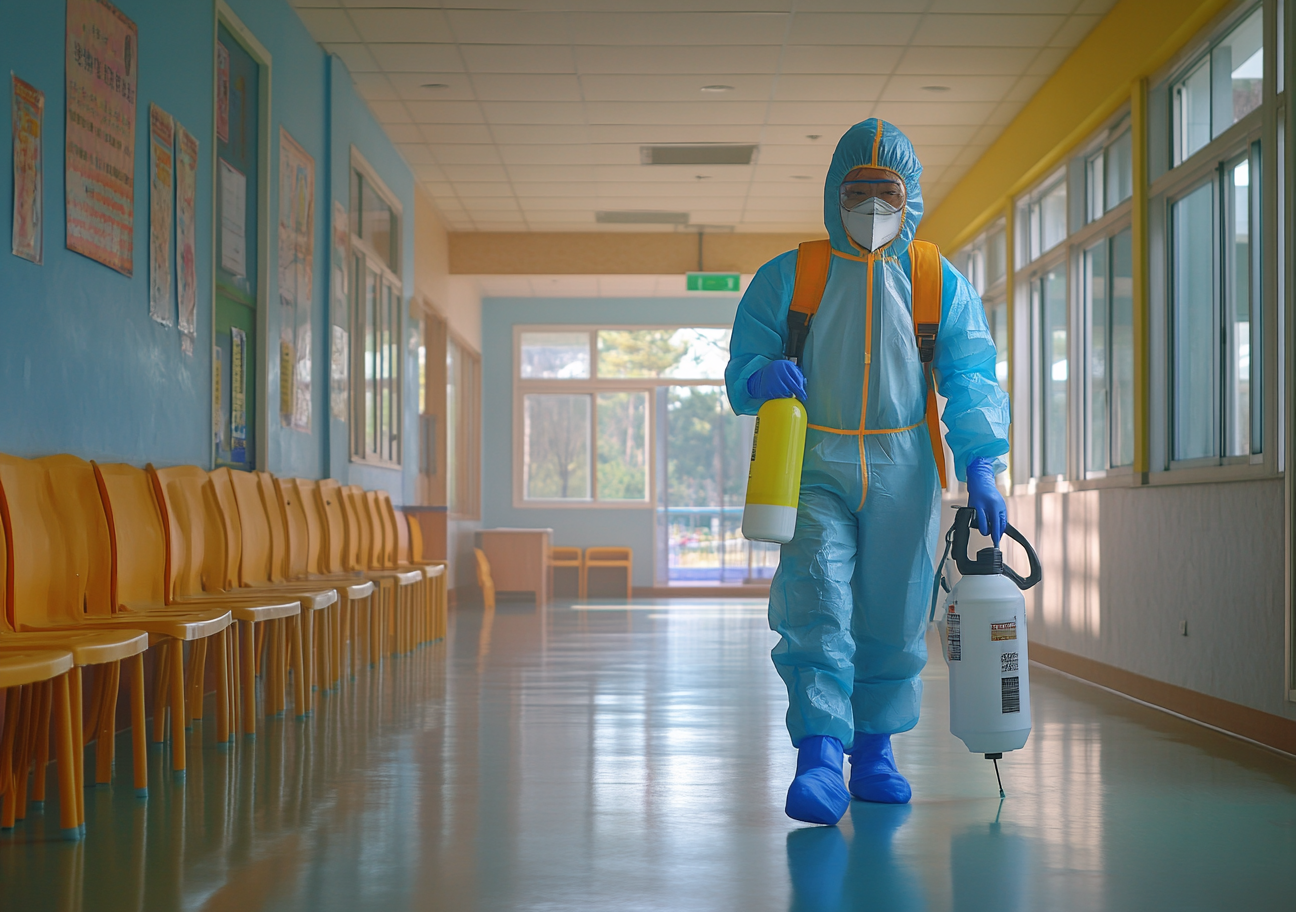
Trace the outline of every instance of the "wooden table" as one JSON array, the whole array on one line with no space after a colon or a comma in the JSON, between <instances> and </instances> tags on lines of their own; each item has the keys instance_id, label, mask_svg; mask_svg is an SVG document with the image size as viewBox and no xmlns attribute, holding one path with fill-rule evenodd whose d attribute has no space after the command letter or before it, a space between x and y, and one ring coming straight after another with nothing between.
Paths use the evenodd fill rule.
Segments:
<instances>
[{"instance_id":1,"label":"wooden table","mask_svg":"<svg viewBox=\"0 0 1296 912\"><path fill-rule=\"evenodd\" d=\"M476 535L477 545L486 555L497 592L533 592L538 606L547 603L549 588L549 555L553 529L498 528L478 531Z\"/></svg>"}]
</instances>

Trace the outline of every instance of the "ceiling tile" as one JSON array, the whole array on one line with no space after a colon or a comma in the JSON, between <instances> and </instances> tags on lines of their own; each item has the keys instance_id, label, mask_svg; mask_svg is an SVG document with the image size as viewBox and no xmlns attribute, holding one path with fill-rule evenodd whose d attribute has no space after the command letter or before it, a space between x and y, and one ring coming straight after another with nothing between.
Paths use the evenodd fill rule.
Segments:
<instances>
[{"instance_id":1,"label":"ceiling tile","mask_svg":"<svg viewBox=\"0 0 1296 912\"><path fill-rule=\"evenodd\" d=\"M532 291L530 279L524 276L492 275L478 276L478 287L483 297L530 297Z\"/></svg>"},{"instance_id":2,"label":"ceiling tile","mask_svg":"<svg viewBox=\"0 0 1296 912\"><path fill-rule=\"evenodd\" d=\"M578 182L592 180L592 172L589 166L575 165L508 164L506 168L511 181L522 183L557 182Z\"/></svg>"},{"instance_id":3,"label":"ceiling tile","mask_svg":"<svg viewBox=\"0 0 1296 912\"><path fill-rule=\"evenodd\" d=\"M1052 38L1048 44L1053 47L1073 48L1085 38L1102 17L1097 15L1090 15L1086 16L1073 16L1068 19Z\"/></svg>"},{"instance_id":4,"label":"ceiling tile","mask_svg":"<svg viewBox=\"0 0 1296 912\"><path fill-rule=\"evenodd\" d=\"M475 96L469 75L459 72L445 73L423 72L386 73L386 77L400 98L413 101L473 100ZM426 88L430 85L445 85L447 88Z\"/></svg>"},{"instance_id":5,"label":"ceiling tile","mask_svg":"<svg viewBox=\"0 0 1296 912\"><path fill-rule=\"evenodd\" d=\"M872 115L875 105L873 101L855 102L775 102L770 105L769 122L775 124L830 123L834 122L850 125L860 122Z\"/></svg>"},{"instance_id":6,"label":"ceiling tile","mask_svg":"<svg viewBox=\"0 0 1296 912\"><path fill-rule=\"evenodd\" d=\"M592 147L585 144L570 144L566 145L548 144L510 144L499 147L499 153L504 163L511 165L591 165L597 163ZM635 155L637 161L637 147L635 147Z\"/></svg>"},{"instance_id":7,"label":"ceiling tile","mask_svg":"<svg viewBox=\"0 0 1296 912\"><path fill-rule=\"evenodd\" d=\"M483 124L461 124L437 123L418 126L421 138L430 143L447 144L461 143L480 144L488 144L494 142L491 129Z\"/></svg>"},{"instance_id":8,"label":"ceiling tile","mask_svg":"<svg viewBox=\"0 0 1296 912\"><path fill-rule=\"evenodd\" d=\"M859 46L791 45L786 48L781 69L782 74L818 74L883 75L891 73L904 51L903 46Z\"/></svg>"},{"instance_id":9,"label":"ceiling tile","mask_svg":"<svg viewBox=\"0 0 1296 912\"><path fill-rule=\"evenodd\" d=\"M572 73L576 71L572 48L563 46L537 45L509 45L488 44L484 45L465 45L460 48L466 66L472 73Z\"/></svg>"},{"instance_id":10,"label":"ceiling tile","mask_svg":"<svg viewBox=\"0 0 1296 912\"><path fill-rule=\"evenodd\" d=\"M433 9L397 9L388 8L357 11L353 16L358 31L366 43L387 42L397 43L418 42L453 42L454 38L442 11ZM381 54L381 49L375 49L376 53ZM347 40L336 38L330 40Z\"/></svg>"},{"instance_id":11,"label":"ceiling tile","mask_svg":"<svg viewBox=\"0 0 1296 912\"><path fill-rule=\"evenodd\" d=\"M560 12L532 12L516 9L484 10L451 9L445 13L460 44L477 44L570 45L572 40L567 27L566 15Z\"/></svg>"},{"instance_id":12,"label":"ceiling tile","mask_svg":"<svg viewBox=\"0 0 1296 912\"><path fill-rule=\"evenodd\" d=\"M760 163L764 165L789 165L827 167L833 154L833 147L806 144L796 145L779 145L769 144L761 146L759 158Z\"/></svg>"},{"instance_id":13,"label":"ceiling tile","mask_svg":"<svg viewBox=\"0 0 1296 912\"><path fill-rule=\"evenodd\" d=\"M526 181L515 183L515 190L518 198L524 201L558 198L585 198L592 199L598 196L597 186L591 181L586 180L578 182L532 182Z\"/></svg>"},{"instance_id":14,"label":"ceiling tile","mask_svg":"<svg viewBox=\"0 0 1296 912\"><path fill-rule=\"evenodd\" d=\"M775 89L774 98L780 101L826 101L854 103L877 100L888 77L871 75L784 75L779 78Z\"/></svg>"},{"instance_id":15,"label":"ceiling tile","mask_svg":"<svg viewBox=\"0 0 1296 912\"><path fill-rule=\"evenodd\" d=\"M297 13L316 42L323 44L337 42L351 43L362 40L345 11L340 9L298 9Z\"/></svg>"},{"instance_id":16,"label":"ceiling tile","mask_svg":"<svg viewBox=\"0 0 1296 912\"><path fill-rule=\"evenodd\" d=\"M504 167L500 165L480 164L446 164L441 166L447 178L456 182L500 182L507 181L508 177ZM460 195L465 196L473 195L461 188ZM492 193L484 195L499 195Z\"/></svg>"},{"instance_id":17,"label":"ceiling tile","mask_svg":"<svg viewBox=\"0 0 1296 912\"><path fill-rule=\"evenodd\" d=\"M550 212L571 211L575 210L586 211L592 210L595 204L593 197L581 196L565 196L561 197L524 197L519 200L521 208L528 213L541 211Z\"/></svg>"},{"instance_id":18,"label":"ceiling tile","mask_svg":"<svg viewBox=\"0 0 1296 912\"><path fill-rule=\"evenodd\" d=\"M445 180L444 172L434 164L413 164L412 170L416 177L421 181L429 181L440 182Z\"/></svg>"},{"instance_id":19,"label":"ceiling tile","mask_svg":"<svg viewBox=\"0 0 1296 912\"><path fill-rule=\"evenodd\" d=\"M379 101L398 100L400 97L385 75L381 73L357 73L352 75L352 79L359 94L368 101Z\"/></svg>"},{"instance_id":20,"label":"ceiling tile","mask_svg":"<svg viewBox=\"0 0 1296 912\"><path fill-rule=\"evenodd\" d=\"M978 128L973 125L960 125L940 124L938 125L910 125L903 128L903 132L916 146L931 145L962 145L969 141Z\"/></svg>"},{"instance_id":21,"label":"ceiling tile","mask_svg":"<svg viewBox=\"0 0 1296 912\"><path fill-rule=\"evenodd\" d=\"M422 185L434 199L445 197L454 197L454 185L448 181L440 180L432 180L422 179Z\"/></svg>"},{"instance_id":22,"label":"ceiling tile","mask_svg":"<svg viewBox=\"0 0 1296 912\"><path fill-rule=\"evenodd\" d=\"M793 144L822 145L833 148L840 137L854 121L829 124L809 124L805 123L785 125L767 124L762 135L762 142L782 144L786 145ZM815 135L818 139L809 139Z\"/></svg>"},{"instance_id":23,"label":"ceiling tile","mask_svg":"<svg viewBox=\"0 0 1296 912\"><path fill-rule=\"evenodd\" d=\"M464 101L417 102L411 101L406 103L414 123L429 124L458 123L479 123L483 121L481 109L477 102Z\"/></svg>"},{"instance_id":24,"label":"ceiling tile","mask_svg":"<svg viewBox=\"0 0 1296 912\"><path fill-rule=\"evenodd\" d=\"M806 45L902 46L909 43L922 16L914 14L882 13L800 13L795 17L789 36L789 44Z\"/></svg>"},{"instance_id":25,"label":"ceiling tile","mask_svg":"<svg viewBox=\"0 0 1296 912\"><path fill-rule=\"evenodd\" d=\"M1116 0L1082 0L1073 12L1077 14L1088 14L1105 15L1111 8L1114 4Z\"/></svg>"},{"instance_id":26,"label":"ceiling tile","mask_svg":"<svg viewBox=\"0 0 1296 912\"><path fill-rule=\"evenodd\" d=\"M943 15L951 13L991 14L1050 14L1067 15L1073 12L1078 0L933 0L927 11L929 15Z\"/></svg>"},{"instance_id":27,"label":"ceiling tile","mask_svg":"<svg viewBox=\"0 0 1296 912\"><path fill-rule=\"evenodd\" d=\"M613 103L609 102L592 102L584 105L590 124L660 124L664 125L685 124L759 124L764 120L766 105L760 102L682 102L670 103L636 102Z\"/></svg>"},{"instance_id":28,"label":"ceiling tile","mask_svg":"<svg viewBox=\"0 0 1296 912\"><path fill-rule=\"evenodd\" d=\"M1021 77L1009 92L1004 96L1004 100L1026 102L1035 94L1048 78L1042 75Z\"/></svg>"},{"instance_id":29,"label":"ceiling tile","mask_svg":"<svg viewBox=\"0 0 1296 912\"><path fill-rule=\"evenodd\" d=\"M758 101L763 103L769 99L773 80L773 75L726 75L718 83L715 75L617 75L607 74L589 75L581 74L580 85L587 101L658 101L711 103L727 103L737 101ZM706 85L729 85L733 90L713 94L701 90Z\"/></svg>"},{"instance_id":30,"label":"ceiling tile","mask_svg":"<svg viewBox=\"0 0 1296 912\"><path fill-rule=\"evenodd\" d=\"M571 125L521 124L493 124L489 129L496 141L502 144L518 143L529 144L584 144L590 141L590 132L585 126Z\"/></svg>"},{"instance_id":31,"label":"ceiling tile","mask_svg":"<svg viewBox=\"0 0 1296 912\"><path fill-rule=\"evenodd\" d=\"M963 146L951 145L925 145L916 148L917 156L925 169L931 166L941 166L950 164L957 156Z\"/></svg>"},{"instance_id":32,"label":"ceiling tile","mask_svg":"<svg viewBox=\"0 0 1296 912\"><path fill-rule=\"evenodd\" d=\"M697 47L693 46L663 45L659 46L577 46L574 50L578 71L582 74L628 74L661 75L693 74L708 75L741 73L773 75L779 69L779 49L778 45Z\"/></svg>"},{"instance_id":33,"label":"ceiling tile","mask_svg":"<svg viewBox=\"0 0 1296 912\"><path fill-rule=\"evenodd\" d=\"M481 107L488 121L493 124L564 124L583 125L585 121L585 114L580 103L548 102L484 102Z\"/></svg>"},{"instance_id":34,"label":"ceiling tile","mask_svg":"<svg viewBox=\"0 0 1296 912\"><path fill-rule=\"evenodd\" d=\"M1004 47L1036 47L1044 45L1064 21L1063 17L1046 15L970 15L948 14L940 16L925 16L913 40L914 45Z\"/></svg>"},{"instance_id":35,"label":"ceiling tile","mask_svg":"<svg viewBox=\"0 0 1296 912\"><path fill-rule=\"evenodd\" d=\"M1039 50L1032 61L1025 70L1026 75L1051 75L1071 53L1071 49L1048 47Z\"/></svg>"},{"instance_id":36,"label":"ceiling tile","mask_svg":"<svg viewBox=\"0 0 1296 912\"><path fill-rule=\"evenodd\" d=\"M455 73L464 71L458 52L454 44L434 43L413 44L409 43L383 43L367 45L372 55L384 71L391 73L402 72L417 72Z\"/></svg>"},{"instance_id":37,"label":"ceiling tile","mask_svg":"<svg viewBox=\"0 0 1296 912\"><path fill-rule=\"evenodd\" d=\"M520 212L517 201L510 197L461 197L461 202L465 209L472 213L485 212L495 213L510 212Z\"/></svg>"},{"instance_id":38,"label":"ceiling tile","mask_svg":"<svg viewBox=\"0 0 1296 912\"><path fill-rule=\"evenodd\" d=\"M371 101L367 103L375 116L380 122L397 124L406 123L411 123L411 117L403 102L397 101Z\"/></svg>"},{"instance_id":39,"label":"ceiling tile","mask_svg":"<svg viewBox=\"0 0 1296 912\"><path fill-rule=\"evenodd\" d=\"M999 101L1012 89L1017 80L1014 76L1002 76L898 75L891 78L883 95L884 100L893 101L959 103L973 101ZM946 91L934 91L927 87L941 87Z\"/></svg>"},{"instance_id":40,"label":"ceiling tile","mask_svg":"<svg viewBox=\"0 0 1296 912\"><path fill-rule=\"evenodd\" d=\"M1017 75L1023 72L1037 54L1037 48L1003 48L922 46L907 48L896 70L897 74L990 76L1003 75Z\"/></svg>"},{"instance_id":41,"label":"ceiling tile","mask_svg":"<svg viewBox=\"0 0 1296 912\"><path fill-rule=\"evenodd\" d=\"M575 75L545 74L474 74L471 78L476 97L484 102L499 101L578 102L582 100L581 87Z\"/></svg>"},{"instance_id":42,"label":"ceiling tile","mask_svg":"<svg viewBox=\"0 0 1296 912\"><path fill-rule=\"evenodd\" d=\"M493 145L455 144L436 144L427 146L434 157L437 164L445 165L450 164L499 164L500 160L497 148Z\"/></svg>"},{"instance_id":43,"label":"ceiling tile","mask_svg":"<svg viewBox=\"0 0 1296 912\"><path fill-rule=\"evenodd\" d=\"M696 45L707 47L722 45L781 45L785 36L787 15L780 13L708 13L704 12L652 13L582 13L569 14L572 42L579 45Z\"/></svg>"},{"instance_id":44,"label":"ceiling tile","mask_svg":"<svg viewBox=\"0 0 1296 912\"><path fill-rule=\"evenodd\" d=\"M372 72L380 69L376 60L363 43L329 43L324 46L327 51L340 57L347 68L352 74L364 72Z\"/></svg>"},{"instance_id":45,"label":"ceiling tile","mask_svg":"<svg viewBox=\"0 0 1296 912\"><path fill-rule=\"evenodd\" d=\"M412 165L429 164L435 164L437 160L433 157L431 149L424 143L397 143L397 148L406 162Z\"/></svg>"},{"instance_id":46,"label":"ceiling tile","mask_svg":"<svg viewBox=\"0 0 1296 912\"><path fill-rule=\"evenodd\" d=\"M419 126L412 124L384 124L383 127L389 138L395 143L421 143L424 138Z\"/></svg>"},{"instance_id":47,"label":"ceiling tile","mask_svg":"<svg viewBox=\"0 0 1296 912\"><path fill-rule=\"evenodd\" d=\"M588 127L588 134L592 143L633 143L637 144L674 143L759 143L761 136L761 126L757 124L730 124L724 125L672 124L647 125L643 124L599 124Z\"/></svg>"},{"instance_id":48,"label":"ceiling tile","mask_svg":"<svg viewBox=\"0 0 1296 912\"><path fill-rule=\"evenodd\" d=\"M493 219L497 213L488 213L493 218L489 221L476 219L477 230L482 231L515 232L528 231L529 225L521 218L506 221Z\"/></svg>"},{"instance_id":49,"label":"ceiling tile","mask_svg":"<svg viewBox=\"0 0 1296 912\"><path fill-rule=\"evenodd\" d=\"M975 102L958 103L930 102L899 102L890 101L878 103L875 115L896 124L902 130L911 125L981 125L996 107L993 103Z\"/></svg>"},{"instance_id":50,"label":"ceiling tile","mask_svg":"<svg viewBox=\"0 0 1296 912\"><path fill-rule=\"evenodd\" d=\"M447 175L455 185L459 195L471 197L498 196L507 196L512 197L514 192L511 184L502 180L483 180L476 178L458 178L450 175L447 169ZM454 168L467 168L471 166L450 166Z\"/></svg>"}]
</instances>

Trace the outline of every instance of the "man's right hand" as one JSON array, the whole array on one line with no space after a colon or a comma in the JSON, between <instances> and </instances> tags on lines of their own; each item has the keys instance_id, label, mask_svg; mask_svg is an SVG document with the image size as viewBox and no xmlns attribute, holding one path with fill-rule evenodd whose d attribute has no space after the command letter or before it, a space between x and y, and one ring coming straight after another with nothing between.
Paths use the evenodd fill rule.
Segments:
<instances>
[{"instance_id":1,"label":"man's right hand","mask_svg":"<svg viewBox=\"0 0 1296 912\"><path fill-rule=\"evenodd\" d=\"M785 359L768 363L749 376L746 386L748 394L753 398L762 402L774 399L794 397L802 401L806 399L805 378L798 366L791 361Z\"/></svg>"}]
</instances>

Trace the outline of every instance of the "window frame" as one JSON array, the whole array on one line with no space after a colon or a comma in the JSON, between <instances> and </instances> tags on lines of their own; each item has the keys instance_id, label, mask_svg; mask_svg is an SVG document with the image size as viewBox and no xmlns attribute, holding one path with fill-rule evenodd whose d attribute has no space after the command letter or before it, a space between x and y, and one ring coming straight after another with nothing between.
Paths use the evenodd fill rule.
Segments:
<instances>
[{"instance_id":1,"label":"window frame","mask_svg":"<svg viewBox=\"0 0 1296 912\"><path fill-rule=\"evenodd\" d=\"M366 241L353 232L353 219L349 218L351 261L348 265L351 275L350 316L351 334L349 342L351 350L350 443L350 462L399 471L403 462L404 430L404 368L405 348L403 335L407 302L403 292L403 282L396 271L405 227L402 207L399 200L353 145L350 151L349 182L353 172L359 172L389 207L393 214L392 265ZM388 411L391 422L388 444L395 456L389 459L382 456L377 441L382 411L375 388L375 414L370 416L366 394L365 343L369 326L365 295L369 270L376 274L380 284L389 296L379 307L385 310L391 339L391 374L386 378L394 395ZM368 448L366 433L371 417L375 419L375 449ZM375 333L383 322L380 317Z\"/></svg>"},{"instance_id":2,"label":"window frame","mask_svg":"<svg viewBox=\"0 0 1296 912\"><path fill-rule=\"evenodd\" d=\"M623 378L599 378L597 363L597 333L601 331L704 329L732 330L731 324L701 321L687 323L651 324L590 323L572 324L515 324L513 328L512 355L513 423L512 466L513 507L517 509L604 509L655 510L657 506L656 434L658 415L656 389L673 386L725 387L725 378L706 379L663 377ZM525 456L524 452L525 396L536 394L559 394L588 395L591 399L588 449L590 464L590 498L542 499L525 497ZM640 500L599 500L597 479L598 393L642 392L646 395L645 466L647 478L645 499ZM523 334L538 332L588 333L590 375L586 378L525 378L521 376Z\"/></svg>"},{"instance_id":3,"label":"window frame","mask_svg":"<svg viewBox=\"0 0 1296 912\"><path fill-rule=\"evenodd\" d=\"M472 387L460 398L458 411L452 412L449 400L451 389L462 390L461 378L451 378L448 362L444 368L446 379L446 492L446 504L448 517L453 520L478 520L481 515L481 445L482 357L465 339L447 328L445 354L448 359L452 346L465 365L470 366L473 378ZM451 437L451 417L456 426ZM455 445L453 453L448 445L452 440ZM451 475L452 467L459 470L457 474Z\"/></svg>"}]
</instances>

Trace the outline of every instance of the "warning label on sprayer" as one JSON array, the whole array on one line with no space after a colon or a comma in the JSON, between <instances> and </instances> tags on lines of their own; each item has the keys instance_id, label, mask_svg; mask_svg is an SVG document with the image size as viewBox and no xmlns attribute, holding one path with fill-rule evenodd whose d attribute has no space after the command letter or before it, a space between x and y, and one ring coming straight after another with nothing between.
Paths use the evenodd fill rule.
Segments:
<instances>
[{"instance_id":1,"label":"warning label on sprayer","mask_svg":"<svg viewBox=\"0 0 1296 912\"><path fill-rule=\"evenodd\" d=\"M961 661L961 616L957 613L950 612L947 616L946 625L948 661Z\"/></svg>"},{"instance_id":2,"label":"warning label on sprayer","mask_svg":"<svg viewBox=\"0 0 1296 912\"><path fill-rule=\"evenodd\" d=\"M1016 625L1015 620L1010 622L991 623L991 642L1012 640L1016 640Z\"/></svg>"}]
</instances>

